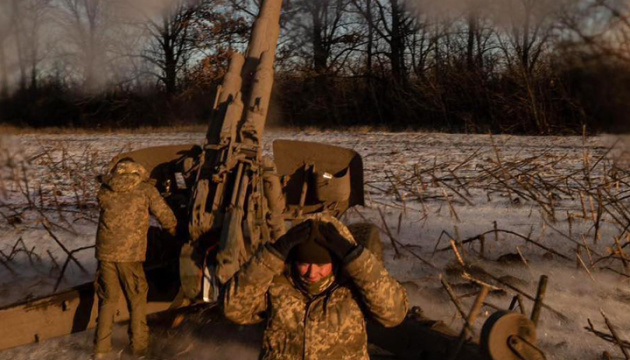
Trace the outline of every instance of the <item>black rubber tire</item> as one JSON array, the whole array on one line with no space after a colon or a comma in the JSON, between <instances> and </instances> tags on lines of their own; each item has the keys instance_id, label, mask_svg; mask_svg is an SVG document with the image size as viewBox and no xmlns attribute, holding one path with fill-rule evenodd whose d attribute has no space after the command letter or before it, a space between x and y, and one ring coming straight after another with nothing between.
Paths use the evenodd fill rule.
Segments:
<instances>
[{"instance_id":1,"label":"black rubber tire","mask_svg":"<svg viewBox=\"0 0 630 360\"><path fill-rule=\"evenodd\" d=\"M351 224L347 226L357 243L363 246L376 256L376 257L382 264L383 260L383 246L379 230L373 223L362 222L358 223Z\"/></svg>"}]
</instances>

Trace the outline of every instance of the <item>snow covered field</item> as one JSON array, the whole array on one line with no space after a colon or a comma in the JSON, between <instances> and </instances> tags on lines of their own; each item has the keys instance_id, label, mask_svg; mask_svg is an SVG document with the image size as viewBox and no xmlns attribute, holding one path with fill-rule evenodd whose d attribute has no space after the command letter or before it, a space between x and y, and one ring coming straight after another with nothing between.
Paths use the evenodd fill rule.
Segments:
<instances>
[{"instance_id":1,"label":"snow covered field","mask_svg":"<svg viewBox=\"0 0 630 360\"><path fill-rule=\"evenodd\" d=\"M600 359L604 350L620 357L620 349L584 330L590 318L596 329L608 333L599 310L603 309L625 339L630 339L630 290L622 260L627 255L618 250L628 244L630 165L626 143L610 136L590 137L525 137L423 133L355 133L272 130L265 133L267 152L276 138L321 142L351 148L363 155L367 206L349 211L343 220L348 223L370 220L382 229L388 270L407 287L413 305L419 305L426 316L441 320L459 332L463 323L440 283L440 274L448 280L468 310L475 297L475 288L457 272L457 261L448 241L454 239L467 264L480 266L487 272L470 275L505 290L492 293L485 302L506 309L517 290L522 292L528 315L533 304L526 295L535 296L539 275L549 275L546 302L555 312L543 309L538 329L539 343L550 359ZM95 197L97 185L93 178L104 170L108 161L118 153L145 147L170 144L201 143L204 133L45 135L0 136L0 306L53 292L67 256L53 236L69 250L93 245L97 216ZM155 339L179 339L180 355L163 355L167 358L211 359L232 358L237 348L241 359L257 358L257 349L225 341L225 336L198 337L199 329L156 334ZM0 353L0 359L84 359L90 355L92 331ZM75 253L85 270L69 263L58 291L93 279L95 264L92 248ZM475 325L479 329L493 309L487 304ZM117 328L118 345L122 348L126 334L122 327ZM232 328L243 338L251 335L250 329ZM478 236L483 234L483 254Z\"/></svg>"}]
</instances>

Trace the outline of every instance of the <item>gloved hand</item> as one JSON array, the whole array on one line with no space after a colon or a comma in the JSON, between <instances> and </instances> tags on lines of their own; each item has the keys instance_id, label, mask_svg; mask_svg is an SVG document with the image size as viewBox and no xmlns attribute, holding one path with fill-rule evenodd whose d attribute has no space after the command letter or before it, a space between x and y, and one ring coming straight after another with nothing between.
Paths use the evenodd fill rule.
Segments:
<instances>
[{"instance_id":1,"label":"gloved hand","mask_svg":"<svg viewBox=\"0 0 630 360\"><path fill-rule=\"evenodd\" d=\"M319 224L319 231L322 236L315 238L317 242L328 249L340 259L344 259L357 245L351 242L341 234L333 224L328 222L323 222Z\"/></svg>"},{"instance_id":2,"label":"gloved hand","mask_svg":"<svg viewBox=\"0 0 630 360\"><path fill-rule=\"evenodd\" d=\"M310 218L292 228L275 242L271 245L277 252L280 255L285 259L293 247L305 241L309 238L313 226L313 222Z\"/></svg>"},{"instance_id":3,"label":"gloved hand","mask_svg":"<svg viewBox=\"0 0 630 360\"><path fill-rule=\"evenodd\" d=\"M169 229L164 229L168 234L174 237L175 235L176 237L176 228L167 228Z\"/></svg>"}]
</instances>

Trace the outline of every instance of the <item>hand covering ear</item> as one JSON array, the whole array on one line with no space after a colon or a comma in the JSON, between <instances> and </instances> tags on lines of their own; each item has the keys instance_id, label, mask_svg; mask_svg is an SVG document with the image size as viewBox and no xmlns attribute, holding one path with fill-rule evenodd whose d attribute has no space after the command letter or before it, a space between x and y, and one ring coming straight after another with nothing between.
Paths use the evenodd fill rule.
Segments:
<instances>
[{"instance_id":1,"label":"hand covering ear","mask_svg":"<svg viewBox=\"0 0 630 360\"><path fill-rule=\"evenodd\" d=\"M341 234L337 228L331 223L323 222L319 224L319 231L322 236L318 237L317 240L319 244L327 248L341 260L343 260L357 245L353 243Z\"/></svg>"}]
</instances>

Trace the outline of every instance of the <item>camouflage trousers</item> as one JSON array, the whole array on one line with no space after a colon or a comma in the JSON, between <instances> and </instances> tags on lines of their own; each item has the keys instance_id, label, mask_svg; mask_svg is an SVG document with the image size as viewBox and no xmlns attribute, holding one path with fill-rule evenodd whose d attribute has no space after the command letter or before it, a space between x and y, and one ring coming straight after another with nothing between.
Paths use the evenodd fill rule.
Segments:
<instances>
[{"instance_id":1,"label":"camouflage trousers","mask_svg":"<svg viewBox=\"0 0 630 360\"><path fill-rule=\"evenodd\" d=\"M112 335L114 319L117 310L121 289L125 297L130 314L130 323L129 332L132 351L136 353L144 353L148 346L148 327L146 321L146 311L148 288L142 262L115 262L99 261L96 283L96 290L99 300L97 327L95 338L95 353L106 353L112 351Z\"/></svg>"}]
</instances>

